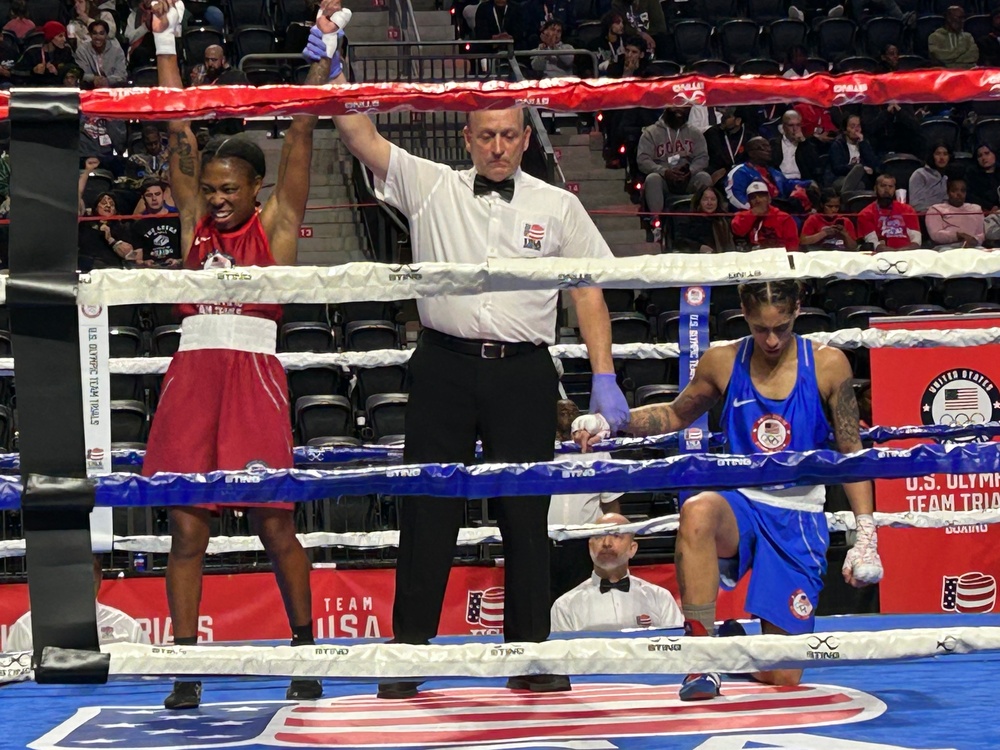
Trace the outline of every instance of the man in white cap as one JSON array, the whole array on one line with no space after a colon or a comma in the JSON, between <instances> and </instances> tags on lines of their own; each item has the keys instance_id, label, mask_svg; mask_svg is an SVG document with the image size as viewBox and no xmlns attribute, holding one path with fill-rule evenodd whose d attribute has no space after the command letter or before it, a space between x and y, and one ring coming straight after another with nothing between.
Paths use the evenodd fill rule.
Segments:
<instances>
[{"instance_id":1,"label":"man in white cap","mask_svg":"<svg viewBox=\"0 0 1000 750\"><path fill-rule=\"evenodd\" d=\"M771 205L771 195L768 187L764 182L754 181L747 188L747 195L750 209L740 211L733 217L731 226L734 238L746 240L751 249L775 247L783 247L790 251L799 250L799 234L794 221L789 214Z\"/></svg>"}]
</instances>

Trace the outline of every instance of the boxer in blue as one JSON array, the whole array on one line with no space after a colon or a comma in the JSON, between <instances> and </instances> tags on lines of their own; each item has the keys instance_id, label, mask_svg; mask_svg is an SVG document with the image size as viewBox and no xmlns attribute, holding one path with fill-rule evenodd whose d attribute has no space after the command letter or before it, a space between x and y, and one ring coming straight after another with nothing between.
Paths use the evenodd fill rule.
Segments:
<instances>
[{"instance_id":1,"label":"boxer in blue","mask_svg":"<svg viewBox=\"0 0 1000 750\"><path fill-rule=\"evenodd\" d=\"M785 450L801 452L827 447L832 432L836 449L846 454L861 449L859 421L850 365L841 350L803 340L793 332L801 291L797 281L745 283L739 289L743 312L752 335L730 344L711 348L700 361L693 379L672 403L652 405L631 410L627 434L645 436L683 430L722 399L722 427L733 454L768 453ZM720 584L731 589L749 569L754 571L747 593L746 609L761 619L763 633L797 634L813 632L816 606L826 564L829 536L823 508L825 500L824 486L779 486L701 492L685 502L681 510L675 557L686 630L691 635L714 635L716 599ZM843 484L858 525L857 541L848 554L842 571L846 582L858 587L878 582L883 577L874 523L872 482L864 481ZM680 700L705 700L719 695L721 682L717 673L689 674L681 688ZM585 415L573 422L573 437L584 450L610 433L600 415ZM777 669L753 674L761 682L779 685L798 685L802 669Z\"/></svg>"}]
</instances>

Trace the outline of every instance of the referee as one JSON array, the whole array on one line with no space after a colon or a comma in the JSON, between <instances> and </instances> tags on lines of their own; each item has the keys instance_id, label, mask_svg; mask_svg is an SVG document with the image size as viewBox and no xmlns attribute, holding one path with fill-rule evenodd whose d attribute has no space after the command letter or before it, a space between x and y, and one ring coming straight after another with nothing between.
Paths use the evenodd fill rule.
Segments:
<instances>
[{"instance_id":1,"label":"referee","mask_svg":"<svg viewBox=\"0 0 1000 750\"><path fill-rule=\"evenodd\" d=\"M409 463L474 463L477 438L481 440L486 462L531 462L552 460L559 378L546 347L554 343L557 294L554 289L421 298L416 302L424 330L408 366L409 400L406 414L404 460ZM522 173L520 163L531 134L523 108L470 113L463 137L474 166L464 172L414 156L383 138L365 115L334 116L342 143L375 174L381 197L409 217L414 262L483 263L495 258L612 258L611 251L576 196ZM394 642L424 644L436 635L445 589L467 501L463 498L406 497L399 506L400 533L393 618ZM549 542L547 536L548 496L498 498L493 505L503 538L505 585L504 640L541 643L549 636ZM610 320L600 288L570 290L594 374L590 410L602 413L614 430L628 419L628 406L615 380L610 348ZM571 689L565 676L537 675L509 678L507 687L542 692ZM407 698L416 695L418 682L380 683L379 698ZM325 0L321 11L328 16L340 9L340 0ZM332 82L347 83L340 74Z\"/></svg>"}]
</instances>

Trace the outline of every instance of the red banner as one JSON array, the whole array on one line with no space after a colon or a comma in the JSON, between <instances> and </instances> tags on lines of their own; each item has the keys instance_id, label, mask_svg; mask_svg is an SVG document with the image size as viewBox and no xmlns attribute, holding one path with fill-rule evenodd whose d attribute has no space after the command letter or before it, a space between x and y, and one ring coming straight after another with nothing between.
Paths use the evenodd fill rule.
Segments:
<instances>
[{"instance_id":1,"label":"red banner","mask_svg":"<svg viewBox=\"0 0 1000 750\"><path fill-rule=\"evenodd\" d=\"M313 610L317 638L391 638L391 614L394 585L394 569L345 570L319 569L312 571ZM205 575L198 636L204 642L282 639L289 638L289 628L274 577L267 572L230 575ZM451 571L440 628L440 635L497 634L502 632L503 591L503 569L491 567L456 567ZM166 643L173 637L162 577L145 577L106 580L101 588L100 600L137 618L154 643ZM0 652L6 642L8 629L28 608L27 585L11 584L0 587ZM635 569L636 574L677 594L674 565L653 565ZM747 578L736 591L719 594L718 618L746 617L742 608Z\"/></svg>"},{"instance_id":2,"label":"red banner","mask_svg":"<svg viewBox=\"0 0 1000 750\"><path fill-rule=\"evenodd\" d=\"M990 612L995 608L1000 567L1000 527L985 525L936 529L879 529L880 551L887 571L879 592L883 613ZM981 423L1000 420L1000 345L974 347L918 349L881 348L871 350L873 421L882 425L916 425ZM877 509L882 512L967 511L1000 510L1000 473L959 475L942 474L890 480L876 480ZM960 316L916 316L908 319L872 319L871 326L885 330L915 330L941 328L970 329L1000 326L1000 318L986 315ZM923 441L894 441L893 446L908 447Z\"/></svg>"},{"instance_id":3,"label":"red banner","mask_svg":"<svg viewBox=\"0 0 1000 750\"><path fill-rule=\"evenodd\" d=\"M837 75L815 75L799 79L766 76L706 77L693 75L650 79L552 79L511 83L503 81L459 81L444 83L368 83L334 86L197 87L183 90L159 88L107 88L81 92L81 112L93 116L150 120L178 118L241 117L306 113L327 116L336 114L440 111L468 111L528 104L558 111L593 111L604 109L700 104L716 107L757 103L783 103L799 101L825 107L896 102L941 103L1000 98L1000 71L991 69L910 71L876 75L863 73ZM10 92L0 92L0 118L6 118Z\"/></svg>"}]
</instances>

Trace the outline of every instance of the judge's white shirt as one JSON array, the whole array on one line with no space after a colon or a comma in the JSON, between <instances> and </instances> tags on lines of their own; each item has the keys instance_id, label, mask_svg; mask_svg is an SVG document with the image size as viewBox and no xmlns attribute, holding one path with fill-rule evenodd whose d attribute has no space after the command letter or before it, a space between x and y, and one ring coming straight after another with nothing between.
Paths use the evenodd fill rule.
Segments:
<instances>
[{"instance_id":1,"label":"judge's white shirt","mask_svg":"<svg viewBox=\"0 0 1000 750\"><path fill-rule=\"evenodd\" d=\"M617 492L599 492L595 493L571 494L554 494L551 498L548 515L548 524L565 526L595 523L602 515L602 506L612 502L625 493ZM607 452L592 453L568 456L556 456L557 459L572 460L584 463L611 459L611 454Z\"/></svg>"},{"instance_id":2,"label":"judge's white shirt","mask_svg":"<svg viewBox=\"0 0 1000 750\"><path fill-rule=\"evenodd\" d=\"M149 636L132 617L117 609L97 602L97 623L100 645L123 642L150 644ZM29 611L16 621L10 628L3 651L11 652L32 650L31 612Z\"/></svg>"},{"instance_id":3,"label":"judge's white shirt","mask_svg":"<svg viewBox=\"0 0 1000 750\"><path fill-rule=\"evenodd\" d=\"M591 577L556 600L551 609L551 631L556 632L614 631L630 628L646 627L665 628L682 627L684 617L672 594L666 589L630 574L630 589L627 593L614 588L602 594L599 587L601 579L595 572Z\"/></svg>"}]
</instances>

